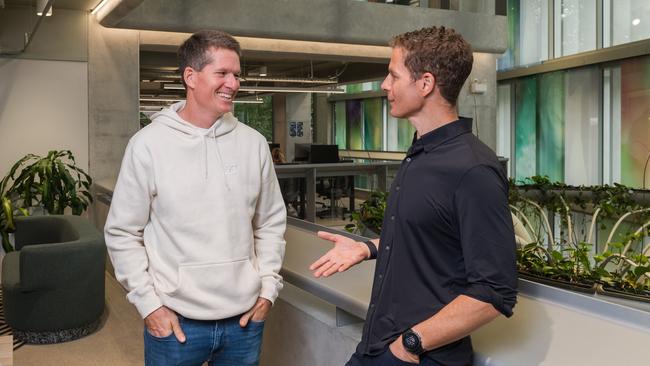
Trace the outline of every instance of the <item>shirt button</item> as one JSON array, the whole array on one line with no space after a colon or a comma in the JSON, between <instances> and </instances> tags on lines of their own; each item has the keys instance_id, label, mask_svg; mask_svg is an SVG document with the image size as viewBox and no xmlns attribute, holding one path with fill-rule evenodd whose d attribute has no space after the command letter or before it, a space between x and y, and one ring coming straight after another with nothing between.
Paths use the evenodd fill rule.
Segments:
<instances>
[{"instance_id":1,"label":"shirt button","mask_svg":"<svg viewBox=\"0 0 650 366\"><path fill-rule=\"evenodd\" d=\"M411 162L412 159L409 157L405 160L408 162Z\"/></svg>"},{"instance_id":2,"label":"shirt button","mask_svg":"<svg viewBox=\"0 0 650 366\"><path fill-rule=\"evenodd\" d=\"M374 303L369 305L371 306L369 307L374 308L375 304Z\"/></svg>"},{"instance_id":3,"label":"shirt button","mask_svg":"<svg viewBox=\"0 0 650 366\"><path fill-rule=\"evenodd\" d=\"M394 221L395 217L394 214L393 216L392 214L390 219Z\"/></svg>"},{"instance_id":4,"label":"shirt button","mask_svg":"<svg viewBox=\"0 0 650 366\"><path fill-rule=\"evenodd\" d=\"M390 248L390 246L388 245L384 248L387 250L391 249Z\"/></svg>"},{"instance_id":5,"label":"shirt button","mask_svg":"<svg viewBox=\"0 0 650 366\"><path fill-rule=\"evenodd\" d=\"M396 190L399 191L400 190L400 186L396 186Z\"/></svg>"},{"instance_id":6,"label":"shirt button","mask_svg":"<svg viewBox=\"0 0 650 366\"><path fill-rule=\"evenodd\" d=\"M382 273L381 275L380 273L378 276L379 279L382 279L383 277Z\"/></svg>"}]
</instances>

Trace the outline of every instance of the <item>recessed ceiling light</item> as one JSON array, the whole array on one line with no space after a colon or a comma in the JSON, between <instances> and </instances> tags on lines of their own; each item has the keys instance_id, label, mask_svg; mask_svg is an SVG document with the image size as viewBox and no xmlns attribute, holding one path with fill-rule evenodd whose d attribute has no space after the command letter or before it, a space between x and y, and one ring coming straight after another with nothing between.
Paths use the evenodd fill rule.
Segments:
<instances>
[{"instance_id":1,"label":"recessed ceiling light","mask_svg":"<svg viewBox=\"0 0 650 366\"><path fill-rule=\"evenodd\" d=\"M632 20L632 25L635 26L639 25L641 21L639 18L636 18Z\"/></svg>"}]
</instances>

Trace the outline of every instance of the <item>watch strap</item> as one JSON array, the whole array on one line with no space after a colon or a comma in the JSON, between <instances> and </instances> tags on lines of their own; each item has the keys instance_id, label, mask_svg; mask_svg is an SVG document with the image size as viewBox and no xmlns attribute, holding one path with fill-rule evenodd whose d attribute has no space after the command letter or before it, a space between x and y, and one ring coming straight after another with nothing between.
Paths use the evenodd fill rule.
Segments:
<instances>
[{"instance_id":1,"label":"watch strap","mask_svg":"<svg viewBox=\"0 0 650 366\"><path fill-rule=\"evenodd\" d=\"M367 240L367 241L362 242L367 245L370 252L370 257L369 255L368 260L374 259L378 258L377 257L378 252L377 247L371 240Z\"/></svg>"}]
</instances>

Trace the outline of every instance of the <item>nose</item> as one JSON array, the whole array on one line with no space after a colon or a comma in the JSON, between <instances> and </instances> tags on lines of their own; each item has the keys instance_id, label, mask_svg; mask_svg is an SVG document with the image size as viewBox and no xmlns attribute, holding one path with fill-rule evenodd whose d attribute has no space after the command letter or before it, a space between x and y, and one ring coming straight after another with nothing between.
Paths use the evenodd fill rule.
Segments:
<instances>
[{"instance_id":1,"label":"nose","mask_svg":"<svg viewBox=\"0 0 650 366\"><path fill-rule=\"evenodd\" d=\"M389 83L388 78L389 80L390 75L387 75L381 84L381 88L382 90L387 92L389 89Z\"/></svg>"},{"instance_id":2,"label":"nose","mask_svg":"<svg viewBox=\"0 0 650 366\"><path fill-rule=\"evenodd\" d=\"M237 77L233 74L228 74L226 81L226 86L234 90L238 90L240 85L240 81L238 77Z\"/></svg>"}]
</instances>

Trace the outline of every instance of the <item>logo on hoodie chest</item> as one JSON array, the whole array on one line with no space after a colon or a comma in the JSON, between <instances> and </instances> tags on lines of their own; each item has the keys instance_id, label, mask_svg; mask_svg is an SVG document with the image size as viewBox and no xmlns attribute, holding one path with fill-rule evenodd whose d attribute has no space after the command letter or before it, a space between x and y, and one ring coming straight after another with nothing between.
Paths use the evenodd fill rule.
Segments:
<instances>
[{"instance_id":1,"label":"logo on hoodie chest","mask_svg":"<svg viewBox=\"0 0 650 366\"><path fill-rule=\"evenodd\" d=\"M231 175L236 174L238 170L238 166L235 164L226 164L224 167L224 174L227 175Z\"/></svg>"}]
</instances>

